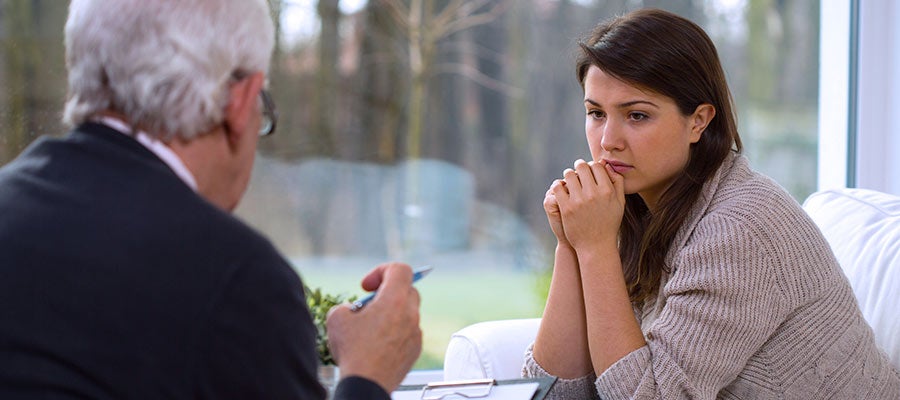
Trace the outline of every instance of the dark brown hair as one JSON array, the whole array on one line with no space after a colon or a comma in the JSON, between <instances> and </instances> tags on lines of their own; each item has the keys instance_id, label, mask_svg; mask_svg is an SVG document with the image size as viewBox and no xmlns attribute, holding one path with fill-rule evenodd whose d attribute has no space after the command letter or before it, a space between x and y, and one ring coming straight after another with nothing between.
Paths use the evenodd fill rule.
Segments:
<instances>
[{"instance_id":1,"label":"dark brown hair","mask_svg":"<svg viewBox=\"0 0 900 400\"><path fill-rule=\"evenodd\" d=\"M583 86L589 67L594 66L627 83L672 98L684 116L691 115L700 104L711 104L716 110L715 116L702 134L698 142L691 145L689 160L683 172L662 195L652 214L638 194L627 195L624 218L619 233L619 250L631 301L639 304L657 290L662 273L671 269L664 263L680 226L684 223L704 184L721 165L731 151L741 152L742 146L737 130L731 95L714 44L699 26L680 16L659 9L641 9L598 25L587 38L579 43L581 50L577 60L577 77Z\"/></svg>"}]
</instances>

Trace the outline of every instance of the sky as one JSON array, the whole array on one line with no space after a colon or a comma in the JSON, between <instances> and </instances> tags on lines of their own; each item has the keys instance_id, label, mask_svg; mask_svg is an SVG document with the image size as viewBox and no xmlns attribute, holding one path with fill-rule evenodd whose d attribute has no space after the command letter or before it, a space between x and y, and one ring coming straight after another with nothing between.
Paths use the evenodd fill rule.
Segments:
<instances>
[{"instance_id":1,"label":"sky","mask_svg":"<svg viewBox=\"0 0 900 400\"><path fill-rule=\"evenodd\" d=\"M309 38L317 34L320 28L318 18L316 14L316 6L317 0L289 0L284 2L281 19L282 29L282 42L290 46L298 42ZM346 14L354 13L364 7L368 0L340 0L339 4L342 12Z\"/></svg>"},{"instance_id":2,"label":"sky","mask_svg":"<svg viewBox=\"0 0 900 400\"><path fill-rule=\"evenodd\" d=\"M282 43L291 46L308 39L318 34L320 27L318 18L316 14L316 6L317 0L286 0L283 6L282 15ZM707 5L713 12L740 17L740 10L746 6L746 0L706 0ZM342 12L347 15L353 13L364 7L368 0L340 0L339 4ZM740 21L731 21L737 25L731 25L731 29L738 29ZM575 0L582 3L590 3L595 0Z\"/></svg>"}]
</instances>

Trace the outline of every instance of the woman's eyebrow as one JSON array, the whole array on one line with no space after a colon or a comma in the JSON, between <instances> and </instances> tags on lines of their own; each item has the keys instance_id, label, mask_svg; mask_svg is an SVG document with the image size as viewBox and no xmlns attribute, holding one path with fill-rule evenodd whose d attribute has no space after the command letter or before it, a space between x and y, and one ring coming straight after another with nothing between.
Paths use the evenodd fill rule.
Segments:
<instances>
[{"instance_id":1,"label":"woman's eyebrow","mask_svg":"<svg viewBox=\"0 0 900 400\"><path fill-rule=\"evenodd\" d=\"M650 101L644 100L634 100L632 101L624 102L617 105L617 108L625 108L633 106L639 104L643 104L651 106L658 109L659 108L661 108L656 104Z\"/></svg>"},{"instance_id":2,"label":"woman's eyebrow","mask_svg":"<svg viewBox=\"0 0 900 400\"><path fill-rule=\"evenodd\" d=\"M650 101L644 100L634 100L625 102L616 105L616 108L625 108L633 106L639 104L645 104L653 107L659 109L657 108L661 108L656 104ZM597 107L603 107L598 103L591 99L586 99L583 101Z\"/></svg>"}]
</instances>

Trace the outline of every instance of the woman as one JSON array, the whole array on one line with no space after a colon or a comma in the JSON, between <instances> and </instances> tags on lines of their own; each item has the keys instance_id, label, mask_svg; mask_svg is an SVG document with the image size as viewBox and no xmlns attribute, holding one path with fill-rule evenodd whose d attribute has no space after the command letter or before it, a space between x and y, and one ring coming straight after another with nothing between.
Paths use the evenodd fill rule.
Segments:
<instances>
[{"instance_id":1,"label":"woman","mask_svg":"<svg viewBox=\"0 0 900 400\"><path fill-rule=\"evenodd\" d=\"M714 45L701 28L684 18L659 10L640 10L598 26L582 45L576 72L584 90L585 130L593 161L579 160L549 187L543 205L558 242L550 291L538 336L525 358L524 376L558 376L552 398L685 398L900 398L900 377L874 342L871 330L862 317L849 286L823 236L794 200L773 181L751 170L742 154L729 91Z\"/></svg>"}]
</instances>

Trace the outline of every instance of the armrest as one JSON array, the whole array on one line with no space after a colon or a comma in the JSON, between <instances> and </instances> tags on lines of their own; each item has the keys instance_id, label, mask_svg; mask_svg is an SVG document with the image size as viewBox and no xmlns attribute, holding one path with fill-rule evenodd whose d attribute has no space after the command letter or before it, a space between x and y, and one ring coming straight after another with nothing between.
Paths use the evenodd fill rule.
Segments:
<instances>
[{"instance_id":1,"label":"armrest","mask_svg":"<svg viewBox=\"0 0 900 400\"><path fill-rule=\"evenodd\" d=\"M804 203L803 207L820 229L831 247L851 285L863 315L872 328L877 343L887 354L896 368L900 369L900 321L897 317L897 310L900 306L900 196L864 189L835 189L812 193Z\"/></svg>"},{"instance_id":2,"label":"armrest","mask_svg":"<svg viewBox=\"0 0 900 400\"><path fill-rule=\"evenodd\" d=\"M506 379L520 379L526 349L535 339L540 323L540 317L531 319L523 319L501 320L482 322L467 326L452 335L446 351L444 365L444 380L475 379L481 378Z\"/></svg>"}]
</instances>

